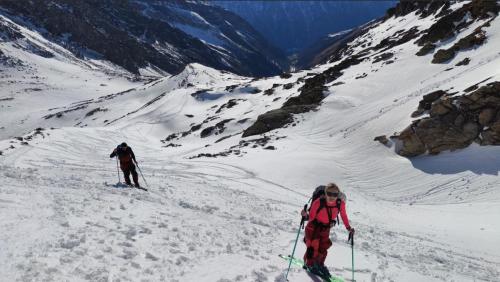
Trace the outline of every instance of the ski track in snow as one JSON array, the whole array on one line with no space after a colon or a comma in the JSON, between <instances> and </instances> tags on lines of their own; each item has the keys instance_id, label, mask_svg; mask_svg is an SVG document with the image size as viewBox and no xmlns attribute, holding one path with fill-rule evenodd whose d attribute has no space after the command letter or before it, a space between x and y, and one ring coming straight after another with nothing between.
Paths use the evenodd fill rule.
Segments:
<instances>
[{"instance_id":1,"label":"ski track in snow","mask_svg":"<svg viewBox=\"0 0 500 282\"><path fill-rule=\"evenodd\" d=\"M105 150L110 151L114 144L92 135L67 134L62 139L50 141L50 145L31 148L18 152L2 162L2 172L5 184L1 189L1 196L19 200L2 199L2 209L26 209L15 218L11 218L4 228L12 228L16 225L29 226L32 236L44 234L23 249L14 249L16 237L3 238L6 255L2 258L19 262L14 266L21 277L5 277L1 279L40 280L78 279L96 281L106 281L117 278L126 281L134 281L133 277L143 277L153 280L173 281L207 259L222 256L243 256L255 260L268 261L276 251L283 248L278 240L271 244L269 250L254 249L255 240L262 241L257 246L274 241L275 234L293 232L290 220L292 214L281 211L286 202L269 199L263 199L245 191L252 186L240 182L246 180L259 187L259 181L246 171L231 167L206 166L210 173L191 171L197 168L191 164L167 163L154 157L148 157L144 154L155 152L146 148L135 147L136 152L142 152L140 158L147 158L147 165L140 168L145 172L151 186L150 193L132 189L115 187L116 179L109 178L116 175L114 159L108 161ZM99 148L98 158L78 152ZM36 205L36 215L30 212L30 205ZM59 176L57 180L52 177L55 169ZM265 267L278 271L278 265ZM109 145L105 147L98 146L103 143ZM5 260L1 265L10 265ZM36 155L36 159L29 158Z\"/></svg>"},{"instance_id":2,"label":"ski track in snow","mask_svg":"<svg viewBox=\"0 0 500 282\"><path fill-rule=\"evenodd\" d=\"M136 276L153 281L193 281L198 266L215 261L249 260L247 267L226 271L224 278L206 277L209 281L244 281L266 281L270 275L280 282L284 264L275 256L280 253L287 253L297 228L297 212L301 207L289 203L299 203L305 199L302 193L260 178L247 169L215 162L165 162L158 153L145 143L138 142L134 147L143 171L150 185L150 192L116 186L116 163L106 157L122 133L106 130L73 129L68 132L54 132L47 139L33 147L27 146L4 158L1 163L4 184L0 189L0 201L3 212L2 230L14 230L20 236L29 236L24 245L12 236L2 237L2 264L13 268L20 276L0 279L28 281L59 280L86 281L134 281ZM357 250L374 263L367 267L360 267L356 273L359 281L392 281L391 275L386 274L393 264L406 267L411 271L436 277L436 281L447 280L444 273L451 271L460 276L485 281L499 276L499 263L457 251L427 236L417 236L355 221L356 228L363 231L357 237ZM334 229L332 252L348 253L349 247L341 237L347 234ZM350 278L351 267L343 264L331 266L331 271ZM290 275L297 278L306 275L295 268ZM6 211L13 209L20 210L11 218ZM82 154L81 150L92 150L96 154ZM297 252L300 256L304 248L300 243ZM55 170L58 178L52 177Z\"/></svg>"}]
</instances>

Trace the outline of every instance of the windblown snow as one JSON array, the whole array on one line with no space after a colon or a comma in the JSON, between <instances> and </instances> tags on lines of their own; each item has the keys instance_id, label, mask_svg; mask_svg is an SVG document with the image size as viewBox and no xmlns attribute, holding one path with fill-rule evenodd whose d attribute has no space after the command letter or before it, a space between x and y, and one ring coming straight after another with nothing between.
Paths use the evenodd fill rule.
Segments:
<instances>
[{"instance_id":1,"label":"windblown snow","mask_svg":"<svg viewBox=\"0 0 500 282\"><path fill-rule=\"evenodd\" d=\"M408 125L422 95L441 88L459 91L490 77L484 84L500 79L500 18L496 18L485 30L489 41L481 47L461 52L448 64L430 64L431 55L420 57L413 55L419 50L413 41L394 47L394 63L366 61L345 70L342 76L328 87L327 96L318 110L295 116L295 124L259 136L241 137L241 133L263 113L280 107L289 97L297 95L304 79L339 63L334 62L292 74L289 78L275 77L259 79L238 76L195 64L188 65L182 73L151 81L137 81L82 65L63 57L44 58L12 47L12 43L1 43L2 52L32 65L43 78L35 80L23 76L23 72L2 65L0 103L0 281L282 281L288 265L277 255L291 253L300 222L300 211L317 185L335 181L347 195L347 211L356 233L354 255L355 281L498 281L500 274L500 177L500 147L474 145L458 151L409 159L396 155L394 142L386 146L372 140L376 136L400 131ZM133 148L149 192L118 185L123 179L109 153L124 140ZM332 273L349 281L352 275L351 250L344 227L334 227L331 234L333 243L326 262ZM402 18L392 18L367 32L374 44L398 30L430 26L433 16L423 19L411 14ZM289 281L312 281L302 269L292 266ZM301 257L305 250L301 234L295 255ZM472 57L469 65L448 69L466 57ZM472 26L456 38L467 34L477 26Z\"/></svg>"}]
</instances>

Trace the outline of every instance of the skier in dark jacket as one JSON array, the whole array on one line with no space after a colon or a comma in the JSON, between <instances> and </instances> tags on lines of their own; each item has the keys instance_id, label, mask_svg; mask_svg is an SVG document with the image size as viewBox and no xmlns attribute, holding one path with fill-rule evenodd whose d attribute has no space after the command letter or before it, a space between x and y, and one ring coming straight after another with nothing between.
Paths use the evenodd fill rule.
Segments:
<instances>
[{"instance_id":1,"label":"skier in dark jacket","mask_svg":"<svg viewBox=\"0 0 500 282\"><path fill-rule=\"evenodd\" d=\"M110 155L110 158L117 156L120 162L120 167L124 174L125 181L127 185L131 185L130 174L132 174L133 182L134 180L135 187L140 188L138 180L138 175L135 167L134 162L137 163L134 153L131 147L127 146L128 145L124 142L119 145L113 151Z\"/></svg>"}]
</instances>

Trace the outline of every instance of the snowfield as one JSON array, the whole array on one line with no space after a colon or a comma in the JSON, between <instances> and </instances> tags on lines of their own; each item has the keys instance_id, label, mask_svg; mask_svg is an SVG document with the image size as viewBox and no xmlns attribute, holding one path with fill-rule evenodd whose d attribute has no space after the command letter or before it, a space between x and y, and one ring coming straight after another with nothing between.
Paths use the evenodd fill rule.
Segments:
<instances>
[{"instance_id":1,"label":"snowfield","mask_svg":"<svg viewBox=\"0 0 500 282\"><path fill-rule=\"evenodd\" d=\"M264 146L259 144L261 136L241 137L242 131L250 126L260 114L279 107L303 85L300 79L325 70L338 63L334 62L292 74L289 78L278 77L254 79L218 71L196 64L189 65L182 73L149 82L124 82L118 77L110 87L115 91L97 91L89 86L85 95L72 95L60 102L60 92L42 91L44 101L30 106L11 89L19 86L2 85L0 100L0 281L283 281L288 264L277 255L291 253L300 220L300 211L317 185L335 181L347 195L347 212L355 231L355 281L500 281L500 147L473 145L463 150L407 159L396 154L394 140L386 146L372 140L376 136L401 131L412 122L411 114L424 94L440 89L460 92L471 85L484 81L480 86L500 79L500 18L496 18L485 30L489 40L482 47L460 52L449 64L430 64L432 56L414 56L419 48L411 41L393 48L394 63L366 61L345 70L343 75L328 87L327 96L318 110L295 116L296 124L269 132ZM120 186L115 159L108 158L111 151L124 140L133 148L149 188L149 192ZM351 249L347 242L347 233L342 226L332 228L331 237L334 242L326 261L332 273L351 281ZM368 32L375 44L390 32L413 27L429 28L433 16L422 20L412 13L402 18L392 18ZM293 265L289 281L319 281ZM303 257L305 249L301 234L295 256ZM470 65L453 67L466 57L471 57ZM216 154L227 151L226 156L202 157L198 154ZM80 76L95 73L79 69ZM60 77L55 74L47 81Z\"/></svg>"}]
</instances>

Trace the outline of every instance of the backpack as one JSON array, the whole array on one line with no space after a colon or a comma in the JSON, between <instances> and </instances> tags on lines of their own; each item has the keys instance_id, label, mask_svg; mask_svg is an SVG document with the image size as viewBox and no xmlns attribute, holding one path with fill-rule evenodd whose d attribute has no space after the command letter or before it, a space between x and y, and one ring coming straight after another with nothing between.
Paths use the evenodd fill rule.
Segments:
<instances>
[{"instance_id":1,"label":"backpack","mask_svg":"<svg viewBox=\"0 0 500 282\"><path fill-rule=\"evenodd\" d=\"M320 210L326 207L325 189L325 185L321 185L317 187L316 188L311 198L311 203L315 201L316 199L320 198L320 204L316 212L316 214L318 214ZM344 193L340 192L338 197L337 198L335 207L338 209L337 220L333 220L332 222L331 218L330 209L327 210L329 217L330 222L329 224L330 226L334 226L338 223L340 223L339 218L341 203L341 202L346 200L346 197ZM310 212L311 207L309 207L308 211Z\"/></svg>"}]
</instances>

